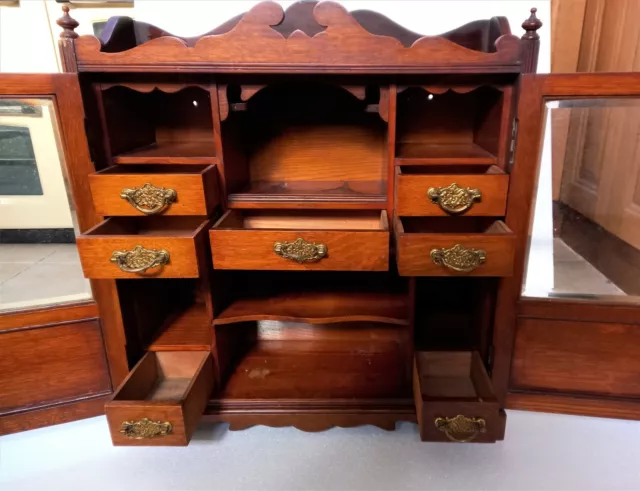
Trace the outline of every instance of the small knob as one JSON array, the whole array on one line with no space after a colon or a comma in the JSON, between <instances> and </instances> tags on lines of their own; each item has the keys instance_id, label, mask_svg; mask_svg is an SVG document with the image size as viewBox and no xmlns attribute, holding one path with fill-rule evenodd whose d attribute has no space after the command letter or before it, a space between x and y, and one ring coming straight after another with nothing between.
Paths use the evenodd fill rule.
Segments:
<instances>
[{"instance_id":1,"label":"small knob","mask_svg":"<svg viewBox=\"0 0 640 491\"><path fill-rule=\"evenodd\" d=\"M59 18L55 23L64 29L60 34L60 38L74 39L78 37L78 34L73 30L79 26L79 22L71 17L69 14L69 7L65 4L62 8L63 12L63 16Z\"/></svg>"},{"instance_id":2,"label":"small knob","mask_svg":"<svg viewBox=\"0 0 640 491\"><path fill-rule=\"evenodd\" d=\"M537 34L537 30L543 25L541 21L536 17L537 8L531 8L530 13L530 17L522 23L522 28L526 31L522 38L523 39L528 39L535 40L539 39L539 35Z\"/></svg>"}]
</instances>

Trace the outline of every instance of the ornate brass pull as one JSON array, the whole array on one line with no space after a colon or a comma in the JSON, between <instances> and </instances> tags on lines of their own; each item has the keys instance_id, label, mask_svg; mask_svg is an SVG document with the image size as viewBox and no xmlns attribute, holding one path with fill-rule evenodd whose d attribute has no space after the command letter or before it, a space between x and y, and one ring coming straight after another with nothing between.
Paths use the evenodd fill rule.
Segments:
<instances>
[{"instance_id":1,"label":"ornate brass pull","mask_svg":"<svg viewBox=\"0 0 640 491\"><path fill-rule=\"evenodd\" d=\"M177 197L177 192L173 189L161 187L156 187L149 183L145 183L142 187L135 187L122 189L120 197L126 200L137 210L147 215L151 215L159 213L176 201Z\"/></svg>"},{"instance_id":2,"label":"ornate brass pull","mask_svg":"<svg viewBox=\"0 0 640 491\"><path fill-rule=\"evenodd\" d=\"M147 249L139 245L128 251L114 251L111 257L110 261L114 263L123 271L129 273L144 273L147 269L155 267L163 266L169 263L170 257L169 252L165 250Z\"/></svg>"},{"instance_id":3,"label":"ornate brass pull","mask_svg":"<svg viewBox=\"0 0 640 491\"><path fill-rule=\"evenodd\" d=\"M124 434L126 437L134 439L148 439L165 436L172 433L172 424L168 422L154 421L148 419L148 418L144 418L137 421L126 421L122 422L120 432Z\"/></svg>"},{"instance_id":4,"label":"ornate brass pull","mask_svg":"<svg viewBox=\"0 0 640 491\"><path fill-rule=\"evenodd\" d=\"M462 415L458 415L453 418L445 417L439 417L435 419L435 425L439 431L443 431L451 441L462 443L471 442L477 437L479 433L486 433L486 421L482 418L470 418Z\"/></svg>"},{"instance_id":5,"label":"ornate brass pull","mask_svg":"<svg viewBox=\"0 0 640 491\"><path fill-rule=\"evenodd\" d=\"M326 256L328 252L328 248L325 244L308 242L301 238L299 238L292 242L274 242L274 252L283 258L295 261L301 264L309 262L314 262L318 261Z\"/></svg>"},{"instance_id":6,"label":"ornate brass pull","mask_svg":"<svg viewBox=\"0 0 640 491\"><path fill-rule=\"evenodd\" d=\"M454 247L450 248L435 249L431 250L430 256L433 262L438 265L444 266L455 271L462 272L470 272L474 270L486 260L486 251L479 249L467 248L457 243Z\"/></svg>"},{"instance_id":7,"label":"ornate brass pull","mask_svg":"<svg viewBox=\"0 0 640 491\"><path fill-rule=\"evenodd\" d=\"M464 212L471 208L474 202L481 200L482 194L480 190L475 188L464 188L457 185L457 182L445 187L428 188L427 195L434 204L438 204L445 212L452 214L459 214Z\"/></svg>"}]
</instances>

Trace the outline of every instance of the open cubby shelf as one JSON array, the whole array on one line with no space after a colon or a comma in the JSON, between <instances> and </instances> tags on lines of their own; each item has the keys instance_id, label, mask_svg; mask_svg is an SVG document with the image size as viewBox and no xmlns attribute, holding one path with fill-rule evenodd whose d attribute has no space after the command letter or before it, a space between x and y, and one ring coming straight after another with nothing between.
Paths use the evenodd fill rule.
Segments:
<instances>
[{"instance_id":1,"label":"open cubby shelf","mask_svg":"<svg viewBox=\"0 0 640 491\"><path fill-rule=\"evenodd\" d=\"M335 84L302 82L297 84L277 84L265 86L244 103L241 112L231 112L222 127L226 179L230 207L263 207L272 204L278 207L311 207L318 203L336 203L353 207L383 208L386 200L387 158L387 125L377 112L373 113L370 98L379 97L378 93L358 97L351 91Z\"/></svg>"},{"instance_id":2,"label":"open cubby shelf","mask_svg":"<svg viewBox=\"0 0 640 491\"><path fill-rule=\"evenodd\" d=\"M210 317L205 304L196 302L174 315L169 317L166 323L159 330L153 339L148 349L152 351L189 350L207 350L211 349L212 341L212 330L210 321Z\"/></svg>"},{"instance_id":3,"label":"open cubby shelf","mask_svg":"<svg viewBox=\"0 0 640 491\"><path fill-rule=\"evenodd\" d=\"M386 195L387 181L300 181L262 182L254 182L238 193L231 193L228 197L228 204L230 208L243 208L262 207L267 204L273 207L281 208L288 207L297 208L303 203L311 205L318 203L335 203L337 207L344 209L350 207L357 208L384 209L386 205Z\"/></svg>"},{"instance_id":4,"label":"open cubby shelf","mask_svg":"<svg viewBox=\"0 0 640 491\"><path fill-rule=\"evenodd\" d=\"M175 92L165 92L157 89L150 92L141 92L129 87L109 85L107 89L98 91L101 114L112 161L116 164L211 164L217 162L213 133L213 125L211 101L209 91L199 87L187 87Z\"/></svg>"},{"instance_id":5,"label":"open cubby shelf","mask_svg":"<svg viewBox=\"0 0 640 491\"><path fill-rule=\"evenodd\" d=\"M233 272L234 277L230 303L214 319L214 326L240 322L264 320L297 321L314 324L353 321L370 321L401 325L408 325L409 301L405 282L394 280L386 274L358 273L326 273L308 272L303 275L295 272Z\"/></svg>"},{"instance_id":6,"label":"open cubby shelf","mask_svg":"<svg viewBox=\"0 0 640 491\"><path fill-rule=\"evenodd\" d=\"M410 87L398 94L397 107L397 131L395 156L397 165L447 165L454 164L503 165L499 158L505 151L505 141L500 138L505 131L503 127L508 116L509 105L505 103L502 90L489 86L481 86L467 92L459 93L453 90L435 93L430 93L422 87Z\"/></svg>"}]
</instances>

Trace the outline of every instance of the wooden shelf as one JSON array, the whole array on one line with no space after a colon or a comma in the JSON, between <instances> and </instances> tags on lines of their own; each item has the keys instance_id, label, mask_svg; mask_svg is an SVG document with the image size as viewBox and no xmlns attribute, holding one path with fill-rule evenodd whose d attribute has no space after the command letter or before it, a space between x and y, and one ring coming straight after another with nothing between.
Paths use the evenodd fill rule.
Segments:
<instances>
[{"instance_id":1,"label":"wooden shelf","mask_svg":"<svg viewBox=\"0 0 640 491\"><path fill-rule=\"evenodd\" d=\"M353 342L349 343L308 341L259 341L242 358L229 376L221 392L214 395L214 400L223 400L228 404L236 400L271 400L276 399L292 401L304 399L313 400L370 398L374 399L406 397L409 390L406 372L406 354L397 342Z\"/></svg>"},{"instance_id":2,"label":"wooden shelf","mask_svg":"<svg viewBox=\"0 0 640 491\"><path fill-rule=\"evenodd\" d=\"M409 325L408 313L409 309L406 282L378 273L307 273L303 275L295 272L252 272L244 275L242 280L232 287L231 295L235 295L235 299L214 320L214 325L219 325L249 321L271 320L304 322L315 324L342 322L367 321L403 325Z\"/></svg>"},{"instance_id":3,"label":"wooden shelf","mask_svg":"<svg viewBox=\"0 0 640 491\"><path fill-rule=\"evenodd\" d=\"M386 181L304 181L272 182L263 181L252 183L244 192L228 194L228 208L244 209L259 208L297 209L301 208L346 209L385 209L387 200L386 191Z\"/></svg>"},{"instance_id":4,"label":"wooden shelf","mask_svg":"<svg viewBox=\"0 0 640 491\"><path fill-rule=\"evenodd\" d=\"M124 153L113 157L113 164L213 164L217 163L215 148L213 141L209 142L199 141L189 141L187 142L162 142L139 148L130 152Z\"/></svg>"},{"instance_id":5,"label":"wooden shelf","mask_svg":"<svg viewBox=\"0 0 640 491\"><path fill-rule=\"evenodd\" d=\"M461 165L465 164L478 165L495 165L497 161L496 157L478 145L474 143L435 144L417 143L406 143L400 142L397 144L395 165L447 165L456 164Z\"/></svg>"},{"instance_id":6,"label":"wooden shelf","mask_svg":"<svg viewBox=\"0 0 640 491\"><path fill-rule=\"evenodd\" d=\"M156 336L148 348L149 351L163 351L180 350L185 351L194 350L210 350L211 348L213 337L212 327L209 320L209 315L204 304L197 303L192 305L185 310L170 318Z\"/></svg>"}]
</instances>

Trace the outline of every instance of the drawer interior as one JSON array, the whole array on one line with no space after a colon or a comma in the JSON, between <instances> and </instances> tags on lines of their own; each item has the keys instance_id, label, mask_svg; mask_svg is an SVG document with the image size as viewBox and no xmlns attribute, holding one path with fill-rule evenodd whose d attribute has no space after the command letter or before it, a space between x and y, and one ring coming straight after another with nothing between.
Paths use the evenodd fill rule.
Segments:
<instances>
[{"instance_id":1,"label":"drawer interior","mask_svg":"<svg viewBox=\"0 0 640 491\"><path fill-rule=\"evenodd\" d=\"M419 351L415 353L416 374L419 378L419 384L422 400L430 400L451 399L484 402L494 401L496 399L491 383L478 353L474 351L445 351L439 352Z\"/></svg>"},{"instance_id":2,"label":"drawer interior","mask_svg":"<svg viewBox=\"0 0 640 491\"><path fill-rule=\"evenodd\" d=\"M446 175L503 175L504 173L500 168L494 165L449 165L445 167L433 165L416 165L408 166L404 165L399 167L398 175L427 175L431 174Z\"/></svg>"},{"instance_id":3,"label":"drawer interior","mask_svg":"<svg viewBox=\"0 0 640 491\"><path fill-rule=\"evenodd\" d=\"M195 235L207 222L203 221L202 217L174 216L146 216L142 217L111 217L97 225L83 234L89 237L102 236L134 235L139 236L174 236L178 237L191 236Z\"/></svg>"},{"instance_id":4,"label":"drawer interior","mask_svg":"<svg viewBox=\"0 0 640 491\"><path fill-rule=\"evenodd\" d=\"M93 174L97 176L114 175L169 174L192 175L198 175L203 173L208 169L215 166L206 165L162 164L133 164L129 165L119 165L111 166Z\"/></svg>"},{"instance_id":5,"label":"drawer interior","mask_svg":"<svg viewBox=\"0 0 640 491\"><path fill-rule=\"evenodd\" d=\"M209 355L209 351L163 351L159 352L149 352L137 366L114 397L113 401L181 401L188 395L193 382Z\"/></svg>"},{"instance_id":6,"label":"drawer interior","mask_svg":"<svg viewBox=\"0 0 640 491\"><path fill-rule=\"evenodd\" d=\"M476 217L400 217L396 219L398 233L431 234L453 234L457 233L466 234L501 235L512 235L511 231L504 222L490 218Z\"/></svg>"},{"instance_id":7,"label":"drawer interior","mask_svg":"<svg viewBox=\"0 0 640 491\"><path fill-rule=\"evenodd\" d=\"M237 210L228 211L213 228L219 230L230 229L235 230L239 229L256 230L262 229L273 230L346 230L388 231L388 225L386 211L333 211L295 210L279 211L275 210L242 212Z\"/></svg>"}]
</instances>

